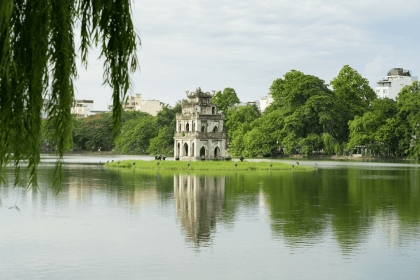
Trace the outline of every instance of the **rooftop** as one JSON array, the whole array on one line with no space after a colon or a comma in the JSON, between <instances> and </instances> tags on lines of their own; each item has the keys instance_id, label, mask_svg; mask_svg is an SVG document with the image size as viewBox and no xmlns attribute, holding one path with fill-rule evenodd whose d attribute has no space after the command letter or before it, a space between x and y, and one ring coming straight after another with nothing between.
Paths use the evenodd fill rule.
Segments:
<instances>
[{"instance_id":1,"label":"rooftop","mask_svg":"<svg viewBox=\"0 0 420 280\"><path fill-rule=\"evenodd\" d=\"M388 72L387 76L411 76L411 70L406 70L402 68L393 68Z\"/></svg>"}]
</instances>

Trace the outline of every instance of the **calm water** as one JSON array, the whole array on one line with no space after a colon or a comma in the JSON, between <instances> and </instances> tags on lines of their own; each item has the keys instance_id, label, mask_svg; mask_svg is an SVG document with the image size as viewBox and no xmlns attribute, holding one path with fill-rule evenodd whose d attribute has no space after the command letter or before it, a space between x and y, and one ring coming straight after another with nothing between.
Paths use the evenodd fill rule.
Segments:
<instances>
[{"instance_id":1,"label":"calm water","mask_svg":"<svg viewBox=\"0 0 420 280\"><path fill-rule=\"evenodd\" d=\"M39 171L40 191L28 191L24 188L12 188L13 169L6 169L7 183L0 186L0 279L274 279L420 279L420 165L412 164L353 162L318 162L319 169L312 172L192 172L125 170L109 170L93 163L122 157L109 157L69 156L64 170L65 178L62 191L56 196L50 191L53 158L45 157ZM306 160L307 165L315 164Z\"/></svg>"}]
</instances>

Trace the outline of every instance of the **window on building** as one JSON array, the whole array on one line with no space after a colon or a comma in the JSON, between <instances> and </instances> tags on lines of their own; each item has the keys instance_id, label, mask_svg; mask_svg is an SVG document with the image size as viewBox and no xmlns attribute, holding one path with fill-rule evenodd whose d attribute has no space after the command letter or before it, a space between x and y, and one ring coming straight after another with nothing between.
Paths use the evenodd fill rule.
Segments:
<instances>
[{"instance_id":1,"label":"window on building","mask_svg":"<svg viewBox=\"0 0 420 280\"><path fill-rule=\"evenodd\" d=\"M387 89L384 89L383 92L383 94L387 94Z\"/></svg>"}]
</instances>

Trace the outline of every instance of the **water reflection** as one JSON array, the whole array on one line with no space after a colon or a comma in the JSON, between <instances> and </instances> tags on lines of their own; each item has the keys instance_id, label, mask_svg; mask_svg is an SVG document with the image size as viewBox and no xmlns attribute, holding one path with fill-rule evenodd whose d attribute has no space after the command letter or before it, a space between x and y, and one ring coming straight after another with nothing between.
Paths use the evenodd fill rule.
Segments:
<instances>
[{"instance_id":1,"label":"water reflection","mask_svg":"<svg viewBox=\"0 0 420 280\"><path fill-rule=\"evenodd\" d=\"M411 239L406 232L418 232L420 221L420 206L418 178L419 169L403 170L385 170L338 169L336 170L320 170L316 173L276 177L272 179L268 177L261 178L264 186L263 191L269 208L272 225L271 225L274 236L285 241L290 246L305 246L325 242L325 238L330 236L337 241L343 253L350 253L360 245L369 241L372 236L386 235L387 240L394 245Z\"/></svg>"},{"instance_id":2,"label":"water reflection","mask_svg":"<svg viewBox=\"0 0 420 280\"><path fill-rule=\"evenodd\" d=\"M225 177L209 176L191 174L174 174L174 194L176 214L186 235L187 240L193 243L198 247L204 243L209 243L211 240L211 234L215 231L216 223L222 212L222 206L224 201L225 187Z\"/></svg>"},{"instance_id":3,"label":"water reflection","mask_svg":"<svg viewBox=\"0 0 420 280\"><path fill-rule=\"evenodd\" d=\"M13 169L8 170L8 181L0 187L1 211L13 206L16 200L21 212L64 213L69 216L77 213L94 217L103 212L114 214L114 209L124 209L118 214L124 217L128 213L134 220L142 215L153 216L179 222L167 235L179 235L181 227L182 237L195 247L215 246L214 239L226 230L236 231L238 223L251 224L256 220L261 220L257 227L251 229L256 232L270 231L272 240L283 243L289 248L297 249L327 243L331 246L338 247L341 253L350 254L374 239L383 239L382 243L393 248L399 248L419 239L420 219L419 168L352 168L320 169L314 172L264 172L193 173L189 174L170 171L142 170L111 170L99 167L71 165L64 169L65 178L62 191L57 197L50 189L53 166L40 168L39 173L40 190L13 189L11 182L13 177Z\"/></svg>"}]
</instances>

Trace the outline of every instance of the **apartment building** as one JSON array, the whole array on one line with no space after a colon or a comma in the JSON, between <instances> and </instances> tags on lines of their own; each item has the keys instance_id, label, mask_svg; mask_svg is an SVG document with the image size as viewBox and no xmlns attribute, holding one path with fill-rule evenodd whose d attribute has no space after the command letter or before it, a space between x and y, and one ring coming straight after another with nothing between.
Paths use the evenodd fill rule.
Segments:
<instances>
[{"instance_id":1,"label":"apartment building","mask_svg":"<svg viewBox=\"0 0 420 280\"><path fill-rule=\"evenodd\" d=\"M123 109L126 110L133 110L145 112L150 114L154 116L156 116L158 111L162 110L163 103L157 100L143 100L141 96L141 94L137 94L134 96L129 96L127 100L125 105L123 105Z\"/></svg>"},{"instance_id":2,"label":"apartment building","mask_svg":"<svg viewBox=\"0 0 420 280\"><path fill-rule=\"evenodd\" d=\"M381 80L377 82L377 86L374 88L378 98L386 98L395 99L398 95L402 88L413 83L413 82L418 80L417 76L412 76L411 70L405 70L402 68L392 68L387 74L387 78Z\"/></svg>"}]
</instances>

